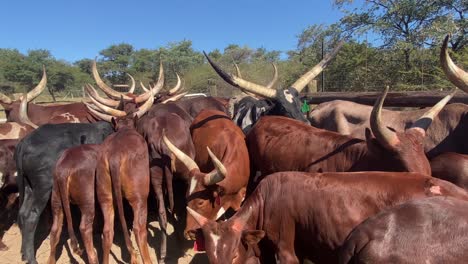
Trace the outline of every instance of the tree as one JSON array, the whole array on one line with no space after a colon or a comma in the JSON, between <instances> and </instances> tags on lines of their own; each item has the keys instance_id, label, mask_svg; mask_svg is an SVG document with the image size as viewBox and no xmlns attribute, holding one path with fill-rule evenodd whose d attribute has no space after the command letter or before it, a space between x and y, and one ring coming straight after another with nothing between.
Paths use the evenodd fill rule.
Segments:
<instances>
[{"instance_id":1,"label":"tree","mask_svg":"<svg viewBox=\"0 0 468 264\"><path fill-rule=\"evenodd\" d=\"M467 9L466 0L366 0L363 6L359 9L349 11L343 8L354 1L352 0L334 0L335 4L348 14L341 21L343 30L351 32L360 33L371 31L379 33L383 41L382 47L395 49L402 52L405 63L405 68L408 72L412 67L411 56L414 51L427 45L434 46L439 45L441 39L441 35L451 32L455 33L457 36L452 44L456 44L456 49L462 49L466 41L466 22L464 18L464 13ZM458 18L453 16L458 14ZM455 30L458 25L459 30Z\"/></svg>"}]
</instances>

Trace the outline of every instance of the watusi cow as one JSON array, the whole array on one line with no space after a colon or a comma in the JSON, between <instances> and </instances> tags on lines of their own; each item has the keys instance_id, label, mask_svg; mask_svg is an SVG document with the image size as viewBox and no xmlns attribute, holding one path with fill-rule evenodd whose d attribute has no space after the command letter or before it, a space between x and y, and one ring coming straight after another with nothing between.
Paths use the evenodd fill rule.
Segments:
<instances>
[{"instance_id":1,"label":"watusi cow","mask_svg":"<svg viewBox=\"0 0 468 264\"><path fill-rule=\"evenodd\" d=\"M251 118L257 118L261 115L280 115L289 117L303 122L309 124L309 122L301 111L301 103L298 97L303 88L321 72L326 67L342 46L344 42L342 40L330 53L326 55L322 61L302 76L293 84L289 88L282 90L277 90L247 81L239 77L226 72L217 65L204 53L208 61L213 68L226 82L243 90L263 97L268 99L254 100L241 100L242 105L236 108L243 111L242 113L233 113L233 116L238 116L236 120L237 124L247 133L250 128L256 121ZM271 107L265 107L264 100L270 101L266 103ZM240 115L247 118L239 119ZM248 112L253 112L258 113L253 115Z\"/></svg>"},{"instance_id":2,"label":"watusi cow","mask_svg":"<svg viewBox=\"0 0 468 264\"><path fill-rule=\"evenodd\" d=\"M468 105L457 103L453 103L446 106L433 121L431 126L428 128L424 142L424 149L429 159L445 152L455 152L464 154L468 154L468 142L465 137L468 133ZM333 101L320 104L309 113L308 118L311 124L316 127L338 132L345 135L349 135L356 138L365 139L365 127L368 127L370 123L369 114L373 107L347 101L335 100ZM450 58L447 50L448 40L448 35L444 40L440 55L441 59L441 66L449 80L456 86L468 93L468 74L460 68L456 66ZM418 109L420 110L402 111L382 110L382 121L395 130L401 131L413 125L414 120L423 114L428 109Z\"/></svg>"},{"instance_id":3,"label":"watusi cow","mask_svg":"<svg viewBox=\"0 0 468 264\"><path fill-rule=\"evenodd\" d=\"M388 86L381 97L377 100L371 115L371 129L376 138L373 138L367 128L366 141L339 134L335 132L319 129L289 118L277 116L265 116L260 119L247 136L247 144L251 159L252 173L264 175L280 171L333 172L354 171L367 171L371 170L386 171L401 171L418 172L429 175L431 171L429 163L425 155L422 143L425 136L425 132L431 121L450 99L452 95L447 96L415 122L413 126L402 132L396 132L389 129L382 123L380 111L388 90ZM253 177L251 181L257 181Z\"/></svg>"},{"instance_id":4,"label":"watusi cow","mask_svg":"<svg viewBox=\"0 0 468 264\"><path fill-rule=\"evenodd\" d=\"M84 103L79 103L57 104L40 105L32 103L32 100L39 96L45 89L47 81L47 77L45 69L43 67L43 75L41 80L37 86L27 93L27 97L29 115L32 122L37 125L67 123L88 123L97 120L87 113ZM0 94L0 103L4 108L6 116L8 122L21 122L20 117L20 106L21 102L18 100L13 101L7 96L1 93Z\"/></svg>"},{"instance_id":5,"label":"watusi cow","mask_svg":"<svg viewBox=\"0 0 468 264\"><path fill-rule=\"evenodd\" d=\"M123 196L128 201L133 211L133 230L142 259L144 263L151 263L147 239L147 202L149 194L150 178L148 148L145 139L135 130L136 120L144 115L150 108L154 101L154 96L150 90L151 94L146 102L138 108L136 112L123 117L112 118L112 124L116 132L111 135L104 140L101 145L101 153L97 167L96 178L96 191L100 207L104 216L103 239L103 263L109 264L109 257L114 235L114 195L117 206L119 218L122 228L126 246L131 256L131 263L137 263L137 256L131 241L124 213L123 202Z\"/></svg>"},{"instance_id":6,"label":"watusi cow","mask_svg":"<svg viewBox=\"0 0 468 264\"><path fill-rule=\"evenodd\" d=\"M18 173L17 180L20 197L20 208L18 218L18 223L22 236L22 242L21 247L22 259L31 264L36 264L34 244L35 231L41 214L50 198L53 182L53 169L58 158L63 151L67 148L83 144L97 144L102 142L107 136L113 132L112 126L107 122L98 122L90 124L76 124L72 123L64 124L47 124L40 127L28 135L19 142L16 148L14 156Z\"/></svg>"},{"instance_id":7,"label":"watusi cow","mask_svg":"<svg viewBox=\"0 0 468 264\"><path fill-rule=\"evenodd\" d=\"M166 209L163 184L165 183L167 191L170 212L175 213L180 217L182 213L174 210L173 177L183 179L184 182L189 182L188 173L187 169L182 162L171 157L171 153L162 141L163 131L166 131L166 134L175 145L190 157L194 159L195 151L189 129L192 121L192 117L175 103L170 102L166 104L160 104L153 106L147 114L137 121L137 130L145 139L148 145L150 160L150 166L151 184L156 195L158 206L159 221L162 232L160 251L158 262L164 264L167 253L167 220Z\"/></svg>"},{"instance_id":8,"label":"watusi cow","mask_svg":"<svg viewBox=\"0 0 468 264\"><path fill-rule=\"evenodd\" d=\"M210 263L244 263L257 257L262 259L263 263L274 263L275 254L280 263L301 263L306 257L315 263L336 263L338 259L338 250L352 229L366 219L382 210L405 202L409 200L435 196L448 196L468 201L468 192L448 182L416 173L376 172L326 173L280 172L268 176L262 180L251 196L247 198L240 210L226 222L216 222L206 218L189 208L187 209L202 227L206 250Z\"/></svg>"},{"instance_id":9,"label":"watusi cow","mask_svg":"<svg viewBox=\"0 0 468 264\"><path fill-rule=\"evenodd\" d=\"M195 149L195 161L171 143L167 137L163 137L165 143L177 159L183 162L187 168L190 185L186 196L188 207L199 212L208 219L216 220L222 216L228 208L232 208L237 212L245 196L250 171L248 151L245 142L244 135L241 129L235 125L225 113L214 110L203 110L194 120L190 128ZM195 239L196 231L199 227L191 216L187 215L187 221L185 231L186 238Z\"/></svg>"},{"instance_id":10,"label":"watusi cow","mask_svg":"<svg viewBox=\"0 0 468 264\"><path fill-rule=\"evenodd\" d=\"M381 212L369 218L354 228L345 241L339 253L339 263L464 263L468 258L468 202L448 197L439 196L410 201Z\"/></svg>"},{"instance_id":11,"label":"watusi cow","mask_svg":"<svg viewBox=\"0 0 468 264\"><path fill-rule=\"evenodd\" d=\"M53 218L53 222L50 234L50 253L48 263L52 264L56 263L55 257L57 245L60 239L64 215L65 214L68 232L71 242L71 247L74 253L81 255L83 251L79 248L77 239L74 232L71 212L70 207L70 203L77 205L81 211L80 232L88 258L89 263L94 264L98 263L97 257L93 243L93 224L95 213L95 176L99 155L99 151L100 145L92 144L85 144L78 146L69 148L62 153L55 166L51 203Z\"/></svg>"}]
</instances>

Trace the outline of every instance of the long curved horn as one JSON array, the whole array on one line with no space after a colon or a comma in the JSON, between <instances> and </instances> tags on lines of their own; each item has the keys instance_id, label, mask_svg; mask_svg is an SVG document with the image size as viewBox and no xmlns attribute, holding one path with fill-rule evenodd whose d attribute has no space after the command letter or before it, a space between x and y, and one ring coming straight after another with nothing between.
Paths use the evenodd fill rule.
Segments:
<instances>
[{"instance_id":1,"label":"long curved horn","mask_svg":"<svg viewBox=\"0 0 468 264\"><path fill-rule=\"evenodd\" d=\"M178 74L176 73L177 78L177 82L175 86L171 89L169 91L169 95L173 95L177 93L181 89L182 85L182 84L181 80Z\"/></svg>"},{"instance_id":2,"label":"long curved horn","mask_svg":"<svg viewBox=\"0 0 468 264\"><path fill-rule=\"evenodd\" d=\"M446 96L442 99L435 105L425 113L416 121L413 124L410 128L410 129L414 128L423 129L425 135L425 132L428 128L432 122L433 120L444 107L453 97L456 93L457 92L457 88L456 88L452 90L450 94Z\"/></svg>"},{"instance_id":3,"label":"long curved horn","mask_svg":"<svg viewBox=\"0 0 468 264\"><path fill-rule=\"evenodd\" d=\"M141 88L145 91L143 92L148 92L149 90L149 89L145 87L142 81L140 81L140 84Z\"/></svg>"},{"instance_id":4,"label":"long curved horn","mask_svg":"<svg viewBox=\"0 0 468 264\"><path fill-rule=\"evenodd\" d=\"M267 87L250 82L238 77L228 73L224 71L210 59L208 55L204 52L203 52L205 56L210 64L220 77L228 83L241 89L247 91L269 98L276 98L277 90L267 88Z\"/></svg>"},{"instance_id":5,"label":"long curved horn","mask_svg":"<svg viewBox=\"0 0 468 264\"><path fill-rule=\"evenodd\" d=\"M464 91L468 93L468 73L463 70L456 65L454 63L450 57L447 48L450 35L447 35L444 40L441 50L440 56L441 66L448 79L457 87Z\"/></svg>"},{"instance_id":6,"label":"long curved horn","mask_svg":"<svg viewBox=\"0 0 468 264\"><path fill-rule=\"evenodd\" d=\"M119 100L121 96L122 96L124 100L129 101L133 100L134 99L122 93L118 92L114 90L105 83L101 78L98 72L97 67L96 61L94 60L92 64L92 74L98 87L108 96L113 99L115 99Z\"/></svg>"},{"instance_id":7,"label":"long curved horn","mask_svg":"<svg viewBox=\"0 0 468 264\"><path fill-rule=\"evenodd\" d=\"M240 69L237 64L237 63L234 62L234 65L236 69L236 73L237 77L242 78L242 75Z\"/></svg>"},{"instance_id":8,"label":"long curved horn","mask_svg":"<svg viewBox=\"0 0 468 264\"><path fill-rule=\"evenodd\" d=\"M165 132L164 130L163 132L163 140L166 145L171 152L186 166L189 171L195 169L199 170L199 168L195 161L183 152L170 142L170 140L166 137Z\"/></svg>"},{"instance_id":9,"label":"long curved horn","mask_svg":"<svg viewBox=\"0 0 468 264\"><path fill-rule=\"evenodd\" d=\"M239 67L234 61L234 65L236 69L236 73L237 77L242 78L242 75ZM258 99L256 94L243 90L242 91L245 95L250 96L254 99Z\"/></svg>"},{"instance_id":10,"label":"long curved horn","mask_svg":"<svg viewBox=\"0 0 468 264\"><path fill-rule=\"evenodd\" d=\"M43 74L41 80L37 86L33 89L27 93L27 101L30 102L41 94L44 90L46 86L47 82L47 76L45 67L43 64Z\"/></svg>"},{"instance_id":11,"label":"long curved horn","mask_svg":"<svg viewBox=\"0 0 468 264\"><path fill-rule=\"evenodd\" d=\"M127 115L126 112L112 108L100 103L95 99L92 97L90 97L91 100L93 104L97 106L100 110L115 117L124 117Z\"/></svg>"},{"instance_id":12,"label":"long curved horn","mask_svg":"<svg viewBox=\"0 0 468 264\"><path fill-rule=\"evenodd\" d=\"M118 106L120 102L112 99L106 98L101 97L92 85L88 84L87 84L84 86L85 90L89 96L94 98L94 99L102 104L113 107L117 107Z\"/></svg>"},{"instance_id":13,"label":"long curved horn","mask_svg":"<svg viewBox=\"0 0 468 264\"><path fill-rule=\"evenodd\" d=\"M370 118L370 123L371 129L378 142L388 149L392 149L400 142L396 134L388 128L382 124L381 117L381 112L385 98L388 92L389 88L387 85L382 95L378 99L375 103L372 110Z\"/></svg>"},{"instance_id":14,"label":"long curved horn","mask_svg":"<svg viewBox=\"0 0 468 264\"><path fill-rule=\"evenodd\" d=\"M274 67L274 72L273 79L268 83L266 87L270 89L275 89L273 88L276 83L278 80L278 73L277 66L273 63L272 62L273 69Z\"/></svg>"},{"instance_id":15,"label":"long curved horn","mask_svg":"<svg viewBox=\"0 0 468 264\"><path fill-rule=\"evenodd\" d=\"M215 167L215 170L205 175L204 180L204 185L208 186L213 185L223 180L227 175L227 171L225 167L219 159L212 152L208 146L207 145L207 150L210 157Z\"/></svg>"},{"instance_id":16,"label":"long curved horn","mask_svg":"<svg viewBox=\"0 0 468 264\"><path fill-rule=\"evenodd\" d=\"M87 104L89 103L83 101L87 108L91 113L93 115L99 118L108 122L112 122L112 120L113 116L109 115L99 112L93 108L93 105Z\"/></svg>"},{"instance_id":17,"label":"long curved horn","mask_svg":"<svg viewBox=\"0 0 468 264\"><path fill-rule=\"evenodd\" d=\"M134 117L135 115L139 118L141 118L152 106L154 102L154 97L153 92L154 91L150 90L151 95L150 96L146 102L138 108L138 110L134 113Z\"/></svg>"},{"instance_id":18,"label":"long curved horn","mask_svg":"<svg viewBox=\"0 0 468 264\"><path fill-rule=\"evenodd\" d=\"M134 78L133 77L133 76L128 73L126 73L129 77L131 80L132 84L129 90L128 89L128 93L133 94L136 87L136 83Z\"/></svg>"},{"instance_id":19,"label":"long curved horn","mask_svg":"<svg viewBox=\"0 0 468 264\"><path fill-rule=\"evenodd\" d=\"M176 101L185 96L188 92L183 92L185 93L178 94L171 97L167 99L162 102L161 103L161 104L165 104L169 102Z\"/></svg>"},{"instance_id":20,"label":"long curved horn","mask_svg":"<svg viewBox=\"0 0 468 264\"><path fill-rule=\"evenodd\" d=\"M193 217L200 227L204 227L205 225L209 223L210 220L207 218L203 216L194 210L187 206L188 207L186 207L189 214Z\"/></svg>"},{"instance_id":21,"label":"long curved horn","mask_svg":"<svg viewBox=\"0 0 468 264\"><path fill-rule=\"evenodd\" d=\"M28 116L27 110L28 106L27 95L26 93L22 96L21 101L19 113L19 118L20 122L28 125L36 129L38 126L31 121Z\"/></svg>"},{"instance_id":22,"label":"long curved horn","mask_svg":"<svg viewBox=\"0 0 468 264\"><path fill-rule=\"evenodd\" d=\"M295 89L299 92L301 92L306 85L311 81L326 68L329 63L335 56L344 44L344 40L341 40L335 48L322 59L319 63L306 73L299 78L296 82L291 85L291 87Z\"/></svg>"},{"instance_id":23,"label":"long curved horn","mask_svg":"<svg viewBox=\"0 0 468 264\"><path fill-rule=\"evenodd\" d=\"M136 99L135 97L135 102L138 103L144 102L148 100L149 96L154 96L158 94L160 92L164 85L164 71L162 61L160 64L160 69L159 74L158 81L155 85L155 86L151 88L152 92L153 93L148 92L144 92L146 93L139 95Z\"/></svg>"}]
</instances>

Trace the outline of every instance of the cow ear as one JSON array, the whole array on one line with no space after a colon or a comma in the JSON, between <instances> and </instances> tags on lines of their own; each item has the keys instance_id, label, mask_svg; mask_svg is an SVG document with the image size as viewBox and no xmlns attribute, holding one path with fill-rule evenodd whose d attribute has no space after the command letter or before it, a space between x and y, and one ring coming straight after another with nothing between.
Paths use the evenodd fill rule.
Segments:
<instances>
[{"instance_id":1,"label":"cow ear","mask_svg":"<svg viewBox=\"0 0 468 264\"><path fill-rule=\"evenodd\" d=\"M242 232L242 240L246 243L250 245L254 245L258 244L261 239L265 236L265 232L262 230L246 230Z\"/></svg>"},{"instance_id":2,"label":"cow ear","mask_svg":"<svg viewBox=\"0 0 468 264\"><path fill-rule=\"evenodd\" d=\"M365 135L366 141L369 141L374 138L371 131L367 126L365 129Z\"/></svg>"}]
</instances>

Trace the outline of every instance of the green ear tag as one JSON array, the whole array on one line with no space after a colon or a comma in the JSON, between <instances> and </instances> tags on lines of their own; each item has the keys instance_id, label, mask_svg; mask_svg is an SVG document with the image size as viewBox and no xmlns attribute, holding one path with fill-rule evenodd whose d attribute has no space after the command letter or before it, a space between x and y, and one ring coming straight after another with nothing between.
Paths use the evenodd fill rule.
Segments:
<instances>
[{"instance_id":1,"label":"green ear tag","mask_svg":"<svg viewBox=\"0 0 468 264\"><path fill-rule=\"evenodd\" d=\"M310 108L305 99L304 102L301 108L301 112L306 113L308 113L310 110Z\"/></svg>"}]
</instances>

